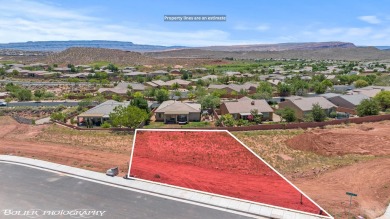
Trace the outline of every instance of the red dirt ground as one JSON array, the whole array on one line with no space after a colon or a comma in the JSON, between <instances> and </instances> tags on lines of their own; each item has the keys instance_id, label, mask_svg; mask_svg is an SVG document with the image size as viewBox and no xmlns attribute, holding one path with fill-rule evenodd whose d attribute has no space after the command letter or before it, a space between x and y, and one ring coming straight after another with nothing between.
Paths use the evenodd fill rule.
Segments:
<instances>
[{"instance_id":1,"label":"red dirt ground","mask_svg":"<svg viewBox=\"0 0 390 219\"><path fill-rule=\"evenodd\" d=\"M318 129L306 132L304 134L298 135L287 141L287 145L295 149L313 152L324 155L334 155L357 154L367 154L379 156L386 155L390 155L390 125L379 125L376 123L370 123L372 124L358 125L353 127L333 129Z\"/></svg>"},{"instance_id":2,"label":"red dirt ground","mask_svg":"<svg viewBox=\"0 0 390 219\"><path fill-rule=\"evenodd\" d=\"M131 173L135 177L182 187L204 191L242 199L298 210L317 214L321 211L315 204L303 196L303 204L300 204L300 193L293 187L226 132L191 132L179 131L175 132L167 131L137 131Z\"/></svg>"}]
</instances>

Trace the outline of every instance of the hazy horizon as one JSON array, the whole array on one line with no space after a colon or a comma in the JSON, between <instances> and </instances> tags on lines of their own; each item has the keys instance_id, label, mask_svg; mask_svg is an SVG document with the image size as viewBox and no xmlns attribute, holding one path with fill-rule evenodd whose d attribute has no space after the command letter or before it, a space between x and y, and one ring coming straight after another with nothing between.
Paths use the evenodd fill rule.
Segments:
<instances>
[{"instance_id":1,"label":"hazy horizon","mask_svg":"<svg viewBox=\"0 0 390 219\"><path fill-rule=\"evenodd\" d=\"M390 17L386 11L390 3L385 0L356 2L351 0L342 1L330 0L325 2L321 1L299 0L294 1L280 0L270 2L264 0L255 2L247 0L238 2L230 0L226 1L218 0L212 2L204 0L189 2L170 0L158 2L151 1L133 2L114 0L109 2L101 0L67 1L43 0L10 0L1 2L0 23L2 27L0 31L0 43L13 43L33 41L106 40L113 41L130 42L145 45L180 46L198 47L203 46L265 44L339 41L353 43L358 46L383 46L390 45ZM164 21L165 15L226 15L226 21L201 21L197 22L189 21Z\"/></svg>"}]
</instances>

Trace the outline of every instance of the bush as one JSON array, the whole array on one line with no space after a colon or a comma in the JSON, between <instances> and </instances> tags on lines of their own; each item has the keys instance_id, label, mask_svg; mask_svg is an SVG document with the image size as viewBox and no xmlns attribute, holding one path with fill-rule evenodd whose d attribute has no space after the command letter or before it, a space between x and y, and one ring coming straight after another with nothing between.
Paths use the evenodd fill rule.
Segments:
<instances>
[{"instance_id":1,"label":"bush","mask_svg":"<svg viewBox=\"0 0 390 219\"><path fill-rule=\"evenodd\" d=\"M292 108L286 107L286 108L278 110L277 113L277 114L281 116L281 118L285 120L287 122L295 122L297 119L295 113L295 112Z\"/></svg>"},{"instance_id":2,"label":"bush","mask_svg":"<svg viewBox=\"0 0 390 219\"><path fill-rule=\"evenodd\" d=\"M106 121L102 124L101 123L101 127L104 128L111 128L111 124Z\"/></svg>"},{"instance_id":3,"label":"bush","mask_svg":"<svg viewBox=\"0 0 390 219\"><path fill-rule=\"evenodd\" d=\"M332 111L329 116L331 118L336 118L337 117L337 113L334 111Z\"/></svg>"},{"instance_id":4,"label":"bush","mask_svg":"<svg viewBox=\"0 0 390 219\"><path fill-rule=\"evenodd\" d=\"M227 114L220 116L220 117L216 122L217 127L218 126L222 126L222 122L225 126L229 127L233 127L234 126L236 122L231 114Z\"/></svg>"},{"instance_id":5,"label":"bush","mask_svg":"<svg viewBox=\"0 0 390 219\"><path fill-rule=\"evenodd\" d=\"M237 126L248 126L250 124L248 120L245 120L241 119L237 121Z\"/></svg>"},{"instance_id":6,"label":"bush","mask_svg":"<svg viewBox=\"0 0 390 219\"><path fill-rule=\"evenodd\" d=\"M325 112L319 104L313 104L312 108L312 112L311 113L314 121L317 122L321 122L325 121L325 120L327 116Z\"/></svg>"},{"instance_id":7,"label":"bush","mask_svg":"<svg viewBox=\"0 0 390 219\"><path fill-rule=\"evenodd\" d=\"M383 111L385 111L390 108L390 91L382 91L378 93L374 98L380 105Z\"/></svg>"},{"instance_id":8,"label":"bush","mask_svg":"<svg viewBox=\"0 0 390 219\"><path fill-rule=\"evenodd\" d=\"M362 117L372 115L378 115L380 110L380 106L377 100L373 99L366 99L362 101L361 102L356 108L358 116Z\"/></svg>"},{"instance_id":9,"label":"bush","mask_svg":"<svg viewBox=\"0 0 390 219\"><path fill-rule=\"evenodd\" d=\"M60 112L54 112L56 113L52 113L50 117L52 119L50 120L57 121L61 121L61 122L65 120L65 116L66 117L64 113Z\"/></svg>"}]
</instances>

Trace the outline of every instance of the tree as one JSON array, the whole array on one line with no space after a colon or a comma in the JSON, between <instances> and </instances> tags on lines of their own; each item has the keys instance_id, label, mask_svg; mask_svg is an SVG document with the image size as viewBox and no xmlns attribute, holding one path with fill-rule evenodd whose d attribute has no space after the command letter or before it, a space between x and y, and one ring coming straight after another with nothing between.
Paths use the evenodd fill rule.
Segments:
<instances>
[{"instance_id":1,"label":"tree","mask_svg":"<svg viewBox=\"0 0 390 219\"><path fill-rule=\"evenodd\" d=\"M189 100L193 100L196 96L195 94L191 92L192 93L188 93L188 95L187 95Z\"/></svg>"},{"instance_id":2,"label":"tree","mask_svg":"<svg viewBox=\"0 0 390 219\"><path fill-rule=\"evenodd\" d=\"M378 93L374 98L379 104L384 112L385 111L389 108L390 108L390 91L382 91Z\"/></svg>"},{"instance_id":3,"label":"tree","mask_svg":"<svg viewBox=\"0 0 390 219\"><path fill-rule=\"evenodd\" d=\"M277 86L278 90L278 91L280 95L281 96L289 96L291 94L291 90L292 90L291 86L285 83L279 83L278 88Z\"/></svg>"},{"instance_id":4,"label":"tree","mask_svg":"<svg viewBox=\"0 0 390 219\"><path fill-rule=\"evenodd\" d=\"M307 88L308 90L309 84L307 82L300 79L294 79L292 85L292 89L294 94L297 95L303 96L306 92Z\"/></svg>"},{"instance_id":5,"label":"tree","mask_svg":"<svg viewBox=\"0 0 390 219\"><path fill-rule=\"evenodd\" d=\"M177 90L173 92L173 94L174 96L179 98L180 100L182 96L182 93L179 91Z\"/></svg>"},{"instance_id":6,"label":"tree","mask_svg":"<svg viewBox=\"0 0 390 219\"><path fill-rule=\"evenodd\" d=\"M185 71L182 75L181 79L186 80L189 78L189 74L186 72Z\"/></svg>"},{"instance_id":7,"label":"tree","mask_svg":"<svg viewBox=\"0 0 390 219\"><path fill-rule=\"evenodd\" d=\"M332 87L333 86L333 82L331 80L327 79L324 80L320 83L322 84L328 88L328 87Z\"/></svg>"},{"instance_id":8,"label":"tree","mask_svg":"<svg viewBox=\"0 0 390 219\"><path fill-rule=\"evenodd\" d=\"M65 115L64 113L60 112L55 112L57 113L53 113L50 115L50 119L54 121L59 121L63 122L64 121L66 116Z\"/></svg>"},{"instance_id":9,"label":"tree","mask_svg":"<svg viewBox=\"0 0 390 219\"><path fill-rule=\"evenodd\" d=\"M220 105L220 98L212 95L208 95L199 99L199 101L198 101L201 105L203 109L213 109Z\"/></svg>"},{"instance_id":10,"label":"tree","mask_svg":"<svg viewBox=\"0 0 390 219\"><path fill-rule=\"evenodd\" d=\"M197 86L196 91L195 89L195 94L197 98L201 98L207 95L207 90L202 86Z\"/></svg>"},{"instance_id":11,"label":"tree","mask_svg":"<svg viewBox=\"0 0 390 219\"><path fill-rule=\"evenodd\" d=\"M160 103L161 103L169 99L169 92L167 90L163 89L158 89L160 90L156 90L155 94L156 100Z\"/></svg>"},{"instance_id":12,"label":"tree","mask_svg":"<svg viewBox=\"0 0 390 219\"><path fill-rule=\"evenodd\" d=\"M375 99L365 99L361 101L361 102L356 108L357 113L360 117L372 115L377 115L379 114L380 106L377 100Z\"/></svg>"},{"instance_id":13,"label":"tree","mask_svg":"<svg viewBox=\"0 0 390 219\"><path fill-rule=\"evenodd\" d=\"M119 95L115 94L113 94L112 97L112 99L116 101L121 102L123 101L123 97Z\"/></svg>"},{"instance_id":14,"label":"tree","mask_svg":"<svg viewBox=\"0 0 390 219\"><path fill-rule=\"evenodd\" d=\"M321 106L317 103L315 105L314 103L312 107L312 111L311 113L314 121L317 122L321 122L325 121L325 120L327 116L325 112Z\"/></svg>"},{"instance_id":15,"label":"tree","mask_svg":"<svg viewBox=\"0 0 390 219\"><path fill-rule=\"evenodd\" d=\"M16 98L20 101L30 101L32 98L32 94L31 90L25 89L19 89L16 93Z\"/></svg>"},{"instance_id":16,"label":"tree","mask_svg":"<svg viewBox=\"0 0 390 219\"><path fill-rule=\"evenodd\" d=\"M257 124L260 124L262 121L262 114L259 114L258 109L252 109L251 111L250 109L251 116L250 114L250 119Z\"/></svg>"},{"instance_id":17,"label":"tree","mask_svg":"<svg viewBox=\"0 0 390 219\"><path fill-rule=\"evenodd\" d=\"M231 114L227 114L220 116L218 120L216 121L216 125L218 126L222 126L222 124L228 127L231 127L235 125L236 123L236 122Z\"/></svg>"},{"instance_id":18,"label":"tree","mask_svg":"<svg viewBox=\"0 0 390 219\"><path fill-rule=\"evenodd\" d=\"M272 85L269 83L264 81L260 81L262 82L259 82L259 86L257 87L256 92L260 93L267 92L265 93L270 93L272 96L273 88L272 90Z\"/></svg>"},{"instance_id":19,"label":"tree","mask_svg":"<svg viewBox=\"0 0 390 219\"><path fill-rule=\"evenodd\" d=\"M314 90L316 94L322 94L326 92L327 87L322 83L316 83L314 86Z\"/></svg>"},{"instance_id":20,"label":"tree","mask_svg":"<svg viewBox=\"0 0 390 219\"><path fill-rule=\"evenodd\" d=\"M295 122L297 120L295 112L292 108L286 107L286 108L278 110L277 112L281 117L283 119L287 122Z\"/></svg>"},{"instance_id":21,"label":"tree","mask_svg":"<svg viewBox=\"0 0 390 219\"><path fill-rule=\"evenodd\" d=\"M171 87L173 90L176 90L181 86L176 82L172 84Z\"/></svg>"},{"instance_id":22,"label":"tree","mask_svg":"<svg viewBox=\"0 0 390 219\"><path fill-rule=\"evenodd\" d=\"M358 88L365 87L369 85L370 84L366 81L361 79L357 80L353 83L355 83L355 87Z\"/></svg>"},{"instance_id":23,"label":"tree","mask_svg":"<svg viewBox=\"0 0 390 219\"><path fill-rule=\"evenodd\" d=\"M137 91L137 93L136 91L133 95L134 98L144 98L144 96L142 92Z\"/></svg>"},{"instance_id":24,"label":"tree","mask_svg":"<svg viewBox=\"0 0 390 219\"><path fill-rule=\"evenodd\" d=\"M117 127L123 127L134 128L138 127L141 123L142 122L148 119L148 114L143 110L135 106L130 105L126 107L122 106L118 106L114 108L113 112L109 115L112 126Z\"/></svg>"},{"instance_id":25,"label":"tree","mask_svg":"<svg viewBox=\"0 0 390 219\"><path fill-rule=\"evenodd\" d=\"M44 90L35 90L34 92L34 96L38 98L42 98L44 96L45 92Z\"/></svg>"},{"instance_id":26,"label":"tree","mask_svg":"<svg viewBox=\"0 0 390 219\"><path fill-rule=\"evenodd\" d=\"M148 105L148 104L147 100L146 100L142 98L134 98L134 99L130 101L130 105L135 106L143 110L148 113L150 112Z\"/></svg>"},{"instance_id":27,"label":"tree","mask_svg":"<svg viewBox=\"0 0 390 219\"><path fill-rule=\"evenodd\" d=\"M13 76L18 76L19 75L19 71L17 70L13 70L12 73Z\"/></svg>"},{"instance_id":28,"label":"tree","mask_svg":"<svg viewBox=\"0 0 390 219\"><path fill-rule=\"evenodd\" d=\"M107 70L108 69L113 72L117 72L119 70L118 67L111 63L110 62L107 66Z\"/></svg>"},{"instance_id":29,"label":"tree","mask_svg":"<svg viewBox=\"0 0 390 219\"><path fill-rule=\"evenodd\" d=\"M216 89L212 91L211 94L212 95L216 97L220 97L219 98L222 96L227 94L227 91L224 89Z\"/></svg>"}]
</instances>

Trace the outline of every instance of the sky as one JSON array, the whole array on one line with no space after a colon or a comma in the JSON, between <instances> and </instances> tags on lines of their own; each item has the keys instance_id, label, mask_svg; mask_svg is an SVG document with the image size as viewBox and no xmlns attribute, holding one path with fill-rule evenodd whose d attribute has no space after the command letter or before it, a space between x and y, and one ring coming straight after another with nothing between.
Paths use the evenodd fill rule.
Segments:
<instances>
[{"instance_id":1,"label":"sky","mask_svg":"<svg viewBox=\"0 0 390 219\"><path fill-rule=\"evenodd\" d=\"M57 0L0 0L0 43L35 41L82 40L109 40L133 42L137 44L194 46L257 44L300 42L314 42L337 41L350 42L360 46L390 46L390 0L325 0L242 0L238 1L230 0L196 0L190 1L164 0L160 1L144 0ZM164 15L226 15L226 21L214 22L170 22L164 21Z\"/></svg>"}]
</instances>

